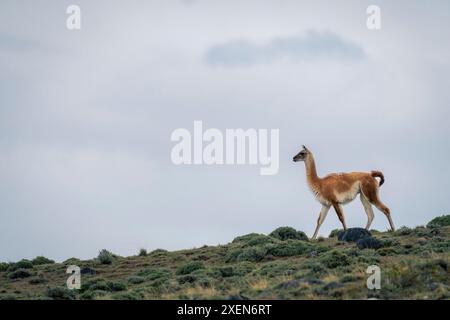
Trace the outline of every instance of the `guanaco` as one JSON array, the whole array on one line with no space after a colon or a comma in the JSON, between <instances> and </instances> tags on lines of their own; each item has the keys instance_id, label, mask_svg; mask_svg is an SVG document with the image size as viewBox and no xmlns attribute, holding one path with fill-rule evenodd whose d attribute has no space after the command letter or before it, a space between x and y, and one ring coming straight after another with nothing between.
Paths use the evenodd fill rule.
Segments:
<instances>
[{"instance_id":1,"label":"guanaco","mask_svg":"<svg viewBox=\"0 0 450 320\"><path fill-rule=\"evenodd\" d=\"M307 184L317 199L322 205L316 228L312 239L316 239L319 229L332 205L345 230L347 229L342 206L354 200L359 193L360 198L368 218L366 228L368 231L374 218L372 204L387 216L392 232L395 228L391 216L389 208L380 201L379 194L379 188L384 182L384 175L379 171L372 171L369 173L364 172L336 173L330 174L322 178L318 177L315 162L312 152L302 145L302 149L298 154L293 157L294 162L304 161L306 169ZM376 177L380 179L379 183Z\"/></svg>"}]
</instances>

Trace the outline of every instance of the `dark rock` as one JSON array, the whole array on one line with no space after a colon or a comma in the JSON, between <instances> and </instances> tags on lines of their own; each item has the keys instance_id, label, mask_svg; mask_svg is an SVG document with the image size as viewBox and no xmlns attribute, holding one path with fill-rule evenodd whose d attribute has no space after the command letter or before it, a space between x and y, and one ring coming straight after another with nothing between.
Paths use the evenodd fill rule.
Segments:
<instances>
[{"instance_id":1,"label":"dark rock","mask_svg":"<svg viewBox=\"0 0 450 320\"><path fill-rule=\"evenodd\" d=\"M349 228L348 230L342 231L338 234L338 240L341 241L352 242L356 242L361 239L366 237L371 236L371 234L368 230L361 228Z\"/></svg>"},{"instance_id":2,"label":"dark rock","mask_svg":"<svg viewBox=\"0 0 450 320\"><path fill-rule=\"evenodd\" d=\"M366 237L357 241L357 247L360 249L378 249L382 247L383 245L381 241L375 238L371 237Z\"/></svg>"}]
</instances>

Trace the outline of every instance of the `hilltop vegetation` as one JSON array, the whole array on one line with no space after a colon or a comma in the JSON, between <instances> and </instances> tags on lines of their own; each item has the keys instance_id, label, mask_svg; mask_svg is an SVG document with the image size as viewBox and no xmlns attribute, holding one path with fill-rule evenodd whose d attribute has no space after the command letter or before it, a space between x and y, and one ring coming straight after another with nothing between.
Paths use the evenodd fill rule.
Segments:
<instances>
[{"instance_id":1,"label":"hilltop vegetation","mask_svg":"<svg viewBox=\"0 0 450 320\"><path fill-rule=\"evenodd\" d=\"M377 249L359 249L364 247L351 242L338 241L338 231L333 231L328 238L321 238L310 242L303 232L286 227L280 228L268 235L254 233L237 237L230 244L170 252L160 249L148 253L144 248L134 257L120 257L103 249L95 259L83 261L72 258L60 264L43 257L11 263L0 263L0 299L307 299L450 299L449 261L450 257L450 215L434 218L427 226L412 229L403 227L394 232L382 232L372 231L371 241L375 241ZM374 263L381 268L381 290L368 290L366 286L366 268ZM81 269L81 290L66 290L67 270L68 265L78 265Z\"/></svg>"}]
</instances>

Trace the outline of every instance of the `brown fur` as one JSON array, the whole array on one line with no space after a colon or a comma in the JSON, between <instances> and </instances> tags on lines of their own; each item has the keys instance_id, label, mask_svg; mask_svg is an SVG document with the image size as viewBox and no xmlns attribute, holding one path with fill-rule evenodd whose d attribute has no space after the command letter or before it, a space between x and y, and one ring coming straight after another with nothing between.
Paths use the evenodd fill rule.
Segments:
<instances>
[{"instance_id":1,"label":"brown fur","mask_svg":"<svg viewBox=\"0 0 450 320\"><path fill-rule=\"evenodd\" d=\"M374 216L371 205L373 205L386 215L389 221L392 230L395 230L390 214L389 208L384 205L379 198L379 187L385 182L384 175L379 171L371 171L370 173L362 172L341 173L337 174L336 173L330 174L322 178L318 177L314 158L311 152L304 147L302 151L294 157L294 161L304 161L306 168L307 183L318 200L323 206L318 220L316 230L313 236L315 238L322 223L325 218L330 207L332 206L336 212L342 224L344 229L346 229L345 219L342 205L351 201L359 194L368 218L366 229L369 229ZM376 181L376 177L380 178L380 182Z\"/></svg>"}]
</instances>

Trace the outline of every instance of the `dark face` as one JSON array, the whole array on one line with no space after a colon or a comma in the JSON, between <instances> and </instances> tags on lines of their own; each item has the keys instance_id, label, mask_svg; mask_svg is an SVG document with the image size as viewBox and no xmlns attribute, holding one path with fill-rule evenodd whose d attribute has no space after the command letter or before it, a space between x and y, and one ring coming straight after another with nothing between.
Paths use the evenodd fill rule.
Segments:
<instances>
[{"instance_id":1,"label":"dark face","mask_svg":"<svg viewBox=\"0 0 450 320\"><path fill-rule=\"evenodd\" d=\"M304 147L303 148L298 154L293 157L293 160L294 162L305 161L306 157L307 159L308 154L308 150Z\"/></svg>"}]
</instances>

